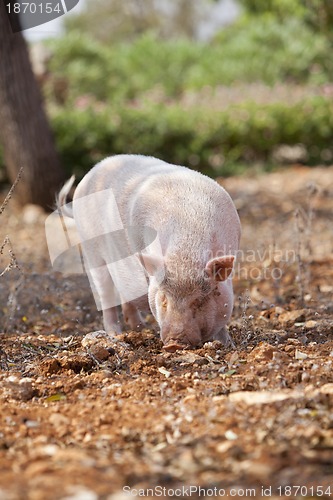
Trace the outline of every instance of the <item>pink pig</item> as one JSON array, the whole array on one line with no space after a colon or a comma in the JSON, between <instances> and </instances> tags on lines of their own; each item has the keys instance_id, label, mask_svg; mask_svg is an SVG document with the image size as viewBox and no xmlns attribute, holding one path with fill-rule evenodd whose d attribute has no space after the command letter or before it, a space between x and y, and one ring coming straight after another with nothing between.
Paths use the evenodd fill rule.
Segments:
<instances>
[{"instance_id":1,"label":"pink pig","mask_svg":"<svg viewBox=\"0 0 333 500\"><path fill-rule=\"evenodd\" d=\"M88 263L93 270L90 277L93 288L100 301L105 330L115 335L121 331L116 302L109 301L118 279L122 286L119 303L122 307L124 320L134 329L143 325L140 311L148 311L148 305L159 326L164 349L171 352L183 348L196 347L207 341L218 339L226 345L232 342L226 328L233 309L233 292L231 275L239 244L241 229L238 215L230 196L218 183L204 175L181 166L172 165L158 159L137 155L120 155L107 158L90 170L76 188L71 209L63 206L75 178L67 182L59 194L58 209L74 219L81 243L89 240L89 251L84 250ZM133 238L120 238L117 244L119 257L110 259L110 240L104 236L118 230L117 234L121 235L121 228L133 228ZM111 204L99 201L110 192L115 203ZM139 270L144 277L144 282L136 277ZM94 198L96 207L92 209L89 200ZM117 217L117 224L108 223ZM130 293L137 286L136 294ZM125 262L131 262L131 270ZM131 260L125 259L131 255Z\"/></svg>"}]
</instances>

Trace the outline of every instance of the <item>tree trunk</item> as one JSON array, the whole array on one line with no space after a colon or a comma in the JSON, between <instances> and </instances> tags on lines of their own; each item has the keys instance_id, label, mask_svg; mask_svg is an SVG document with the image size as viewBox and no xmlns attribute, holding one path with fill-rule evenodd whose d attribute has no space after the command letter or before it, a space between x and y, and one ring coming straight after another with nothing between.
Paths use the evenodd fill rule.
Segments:
<instances>
[{"instance_id":1,"label":"tree trunk","mask_svg":"<svg viewBox=\"0 0 333 500\"><path fill-rule=\"evenodd\" d=\"M5 165L11 182L14 181L21 167L23 167L22 177L16 188L15 196L21 204L32 203L41 205L46 209L52 209L55 199L55 195L64 179L64 175L60 161L56 151L53 137L44 110L40 90L33 74L25 41L21 33L13 34L5 8L4 2L0 1L0 137L3 149Z\"/></svg>"}]
</instances>

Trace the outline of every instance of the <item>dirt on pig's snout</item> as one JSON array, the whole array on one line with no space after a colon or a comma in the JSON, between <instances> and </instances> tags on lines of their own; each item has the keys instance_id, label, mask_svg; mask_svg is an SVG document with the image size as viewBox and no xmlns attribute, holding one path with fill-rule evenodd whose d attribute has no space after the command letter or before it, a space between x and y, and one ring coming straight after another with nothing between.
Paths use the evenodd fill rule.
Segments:
<instances>
[{"instance_id":1,"label":"dirt on pig's snout","mask_svg":"<svg viewBox=\"0 0 333 500\"><path fill-rule=\"evenodd\" d=\"M189 343L180 343L180 342L176 340L170 339L163 345L163 350L167 351L168 352L176 352L177 350L186 349L193 349L197 346L193 346Z\"/></svg>"}]
</instances>

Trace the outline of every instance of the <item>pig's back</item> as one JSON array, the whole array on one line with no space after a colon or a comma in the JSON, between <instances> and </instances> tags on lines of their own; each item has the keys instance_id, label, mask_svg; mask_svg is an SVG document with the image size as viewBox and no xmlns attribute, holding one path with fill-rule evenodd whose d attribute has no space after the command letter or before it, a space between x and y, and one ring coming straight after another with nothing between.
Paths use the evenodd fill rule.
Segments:
<instances>
[{"instance_id":1,"label":"pig's back","mask_svg":"<svg viewBox=\"0 0 333 500\"><path fill-rule=\"evenodd\" d=\"M115 196L120 196L125 192L131 192L148 176L159 170L166 168L170 169L172 166L156 158L140 155L118 155L106 158L94 166L85 176L76 188L75 197L81 197L98 191L113 188Z\"/></svg>"},{"instance_id":2,"label":"pig's back","mask_svg":"<svg viewBox=\"0 0 333 500\"><path fill-rule=\"evenodd\" d=\"M163 249L178 254L183 248L185 253L189 251L198 256L202 254L203 248L210 248L213 252L236 253L239 247L240 231L240 224L238 215L232 199L222 186L212 179L200 173L181 166L171 165L163 162L158 164L151 163L138 174L142 178L126 203L126 209L123 213L128 225L147 225L157 230Z\"/></svg>"},{"instance_id":3,"label":"pig's back","mask_svg":"<svg viewBox=\"0 0 333 500\"><path fill-rule=\"evenodd\" d=\"M107 158L98 164L86 175L78 186L75 193L74 198L80 197L99 191L111 188L116 199L120 215L124 225L147 225L157 230L163 247L174 247L175 253L181 245L191 246L194 252L196 247L200 253L200 246L211 246L214 240L218 247L226 240L232 251L237 251L240 232L239 218L233 203L227 192L213 180L208 177L184 167L172 165L155 158L137 155L119 155Z\"/></svg>"}]
</instances>

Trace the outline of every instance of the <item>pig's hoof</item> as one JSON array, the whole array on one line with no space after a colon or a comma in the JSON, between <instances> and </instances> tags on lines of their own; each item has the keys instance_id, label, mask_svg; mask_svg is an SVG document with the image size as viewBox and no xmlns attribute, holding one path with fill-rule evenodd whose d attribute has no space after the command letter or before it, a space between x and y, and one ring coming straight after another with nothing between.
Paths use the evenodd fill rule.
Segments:
<instances>
[{"instance_id":1,"label":"pig's hoof","mask_svg":"<svg viewBox=\"0 0 333 500\"><path fill-rule=\"evenodd\" d=\"M175 341L172 341L167 344L163 346L163 349L168 352L175 352L178 350L184 349L188 348L188 346Z\"/></svg>"}]
</instances>

